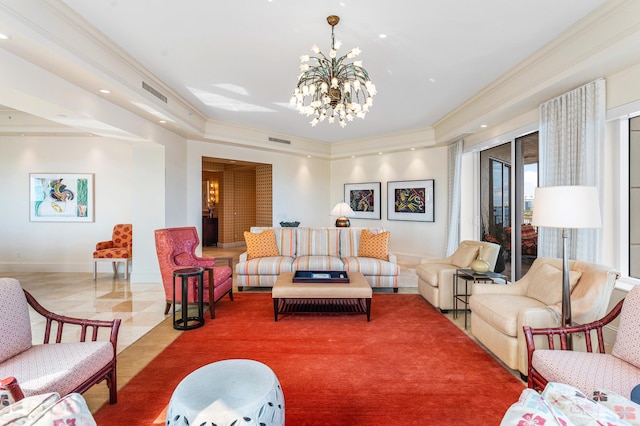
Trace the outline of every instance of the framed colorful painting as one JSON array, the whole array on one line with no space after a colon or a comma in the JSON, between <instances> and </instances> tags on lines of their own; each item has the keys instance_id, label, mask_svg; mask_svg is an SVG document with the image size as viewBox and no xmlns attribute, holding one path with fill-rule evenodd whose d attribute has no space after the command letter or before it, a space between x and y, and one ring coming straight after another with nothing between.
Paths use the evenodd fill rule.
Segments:
<instances>
[{"instance_id":1,"label":"framed colorful painting","mask_svg":"<svg viewBox=\"0 0 640 426\"><path fill-rule=\"evenodd\" d=\"M434 222L434 179L424 180L402 181L387 182L387 196L388 198L387 209L387 220L418 221Z\"/></svg>"},{"instance_id":2,"label":"framed colorful painting","mask_svg":"<svg viewBox=\"0 0 640 426\"><path fill-rule=\"evenodd\" d=\"M353 218L368 219L381 219L381 182L370 182L368 183L344 184L344 199L349 205L354 212Z\"/></svg>"},{"instance_id":3,"label":"framed colorful painting","mask_svg":"<svg viewBox=\"0 0 640 426\"><path fill-rule=\"evenodd\" d=\"M94 174L65 173L30 173L30 221L39 222L94 222Z\"/></svg>"}]
</instances>

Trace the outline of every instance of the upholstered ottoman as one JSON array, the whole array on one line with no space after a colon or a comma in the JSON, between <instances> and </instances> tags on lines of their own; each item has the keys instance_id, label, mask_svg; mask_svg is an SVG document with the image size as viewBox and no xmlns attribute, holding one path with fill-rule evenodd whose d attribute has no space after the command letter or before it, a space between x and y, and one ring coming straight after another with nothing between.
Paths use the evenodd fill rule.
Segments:
<instances>
[{"instance_id":1,"label":"upholstered ottoman","mask_svg":"<svg viewBox=\"0 0 640 426\"><path fill-rule=\"evenodd\" d=\"M166 425L197 425L206 424L229 425L284 425L285 413L284 396L277 377L269 367L257 361L245 359L230 359L209 364L194 371L181 381L174 391L170 401L166 419Z\"/></svg>"}]
</instances>

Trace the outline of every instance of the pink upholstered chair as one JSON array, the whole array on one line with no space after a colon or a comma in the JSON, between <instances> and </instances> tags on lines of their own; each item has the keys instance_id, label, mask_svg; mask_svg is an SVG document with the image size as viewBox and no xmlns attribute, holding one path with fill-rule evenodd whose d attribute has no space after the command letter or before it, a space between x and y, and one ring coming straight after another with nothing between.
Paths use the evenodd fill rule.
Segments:
<instances>
[{"instance_id":1,"label":"pink upholstered chair","mask_svg":"<svg viewBox=\"0 0 640 426\"><path fill-rule=\"evenodd\" d=\"M628 397L634 387L640 383L640 340L638 336L640 328L640 286L634 286L623 300L621 301L603 318L587 324L554 328L533 328L525 325L524 330L528 352L528 387L537 390L542 390L548 382L560 382L576 387L586 394L590 394L593 390L604 389ZM606 349L603 329L617 317L619 321L615 341L610 351ZM573 345L583 347L587 352L569 350L568 337L571 336ZM539 336L537 342L534 336Z\"/></svg>"},{"instance_id":2,"label":"pink upholstered chair","mask_svg":"<svg viewBox=\"0 0 640 426\"><path fill-rule=\"evenodd\" d=\"M124 279L128 279L128 272L129 266L132 256L132 224L116 224L113 229L112 239L108 241L103 241L96 244L96 249L93 253L94 268L93 271L93 279L96 280L97 276L97 263L100 261L107 261L112 263L115 276L117 273L117 263L124 263Z\"/></svg>"},{"instance_id":3,"label":"pink upholstered chair","mask_svg":"<svg viewBox=\"0 0 640 426\"><path fill-rule=\"evenodd\" d=\"M173 271L188 267L201 267L213 269L205 269L204 282L210 289L203 295L204 303L209 303L210 317L215 319L215 309L214 304L226 294L233 300L232 287L233 283L232 258L202 258L195 255L195 250L199 243L196 227L180 227L155 230L155 238L157 255L165 291L166 301L165 315L167 314L173 302L173 286L176 286L175 293L176 303L182 303L181 280L176 280L177 285L173 281ZM197 281L194 277L189 280L188 298L187 303L197 303ZM223 260L227 260L228 265L216 266L216 260Z\"/></svg>"}]
</instances>

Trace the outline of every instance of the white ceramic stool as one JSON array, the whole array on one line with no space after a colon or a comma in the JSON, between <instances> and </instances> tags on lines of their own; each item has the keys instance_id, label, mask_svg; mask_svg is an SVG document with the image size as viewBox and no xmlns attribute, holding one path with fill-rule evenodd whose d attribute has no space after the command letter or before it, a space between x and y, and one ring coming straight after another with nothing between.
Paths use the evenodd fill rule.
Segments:
<instances>
[{"instance_id":1,"label":"white ceramic stool","mask_svg":"<svg viewBox=\"0 0 640 426\"><path fill-rule=\"evenodd\" d=\"M211 424L220 425L284 425L285 415L284 395L277 377L269 367L257 361L245 359L230 359L209 364L192 372L180 382L172 394L167 413L166 426Z\"/></svg>"}]
</instances>

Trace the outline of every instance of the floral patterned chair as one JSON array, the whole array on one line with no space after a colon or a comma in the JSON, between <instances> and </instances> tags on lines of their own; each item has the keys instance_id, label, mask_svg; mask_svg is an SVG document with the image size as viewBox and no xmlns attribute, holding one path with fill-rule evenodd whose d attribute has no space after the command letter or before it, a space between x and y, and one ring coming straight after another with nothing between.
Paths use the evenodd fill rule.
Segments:
<instances>
[{"instance_id":1,"label":"floral patterned chair","mask_svg":"<svg viewBox=\"0 0 640 426\"><path fill-rule=\"evenodd\" d=\"M204 282L210 290L203 295L204 303L209 303L210 317L215 319L215 311L214 304L226 294L233 300L233 275L231 258L202 258L195 255L195 250L199 243L196 227L180 227L155 230L156 250L166 296L165 316L173 304L173 286L176 285L175 298L175 303L180 304L182 295L181 284L178 279L174 284L173 275L174 270L190 267L201 267L205 268ZM187 303L197 303L197 283L196 278L192 276L189 280L188 298ZM216 265L216 260L226 260L229 265L220 266Z\"/></svg>"},{"instance_id":2,"label":"floral patterned chair","mask_svg":"<svg viewBox=\"0 0 640 426\"><path fill-rule=\"evenodd\" d=\"M96 249L93 253L94 266L93 271L93 279L96 280L97 276L97 264L101 261L107 261L112 263L114 272L114 276L117 275L117 263L124 263L124 280L128 279L129 264L132 257L132 224L116 224L113 229L112 240L100 242L96 244Z\"/></svg>"}]
</instances>

